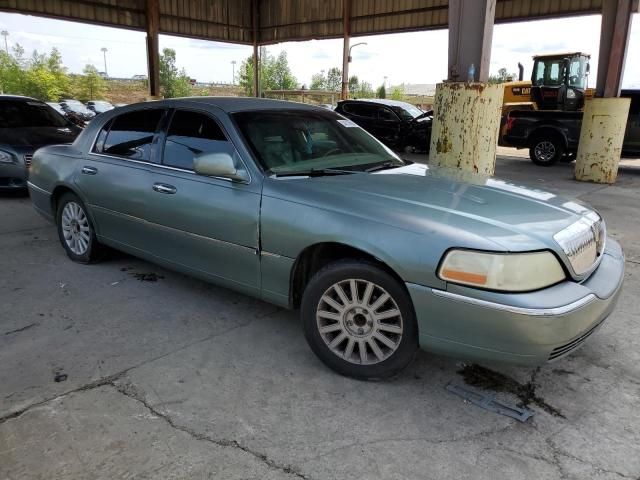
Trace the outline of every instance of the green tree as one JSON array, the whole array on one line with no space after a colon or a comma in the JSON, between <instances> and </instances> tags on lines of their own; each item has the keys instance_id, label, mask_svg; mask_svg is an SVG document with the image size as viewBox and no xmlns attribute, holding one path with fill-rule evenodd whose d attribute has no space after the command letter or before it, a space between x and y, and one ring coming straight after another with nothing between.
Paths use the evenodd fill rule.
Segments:
<instances>
[{"instance_id":1,"label":"green tree","mask_svg":"<svg viewBox=\"0 0 640 480\"><path fill-rule=\"evenodd\" d=\"M289 66L286 52L281 52L276 58L268 54L266 48L260 47L260 89L262 92L270 90L293 89L297 87L297 80L293 75ZM250 56L241 63L239 71L239 84L247 95L254 95L253 88L253 56Z\"/></svg>"},{"instance_id":2,"label":"green tree","mask_svg":"<svg viewBox=\"0 0 640 480\"><path fill-rule=\"evenodd\" d=\"M86 65L83 70L83 75L76 77L74 92L74 96L83 101L103 98L106 88L106 82L100 75L96 67L92 65Z\"/></svg>"},{"instance_id":3,"label":"green tree","mask_svg":"<svg viewBox=\"0 0 640 480\"><path fill-rule=\"evenodd\" d=\"M176 63L176 54L175 50L169 48L165 48L160 56L159 63L159 73L161 90L164 97L168 98L185 97L191 94L190 78L186 73L184 69L178 70Z\"/></svg>"},{"instance_id":4,"label":"green tree","mask_svg":"<svg viewBox=\"0 0 640 480\"><path fill-rule=\"evenodd\" d=\"M497 84L506 82L510 81L514 78L518 78L516 74L509 74L506 68L503 67L498 70L498 75L489 75L488 83L493 84Z\"/></svg>"},{"instance_id":5,"label":"green tree","mask_svg":"<svg viewBox=\"0 0 640 480\"><path fill-rule=\"evenodd\" d=\"M24 80L24 71L16 60L15 56L7 53L3 50L0 50L0 92L5 93L21 93Z\"/></svg>"},{"instance_id":6,"label":"green tree","mask_svg":"<svg viewBox=\"0 0 640 480\"><path fill-rule=\"evenodd\" d=\"M30 58L25 58L24 50L20 45L16 45L10 55L4 51L0 52L0 90L5 93L20 94L34 97L43 100L50 100L57 101L63 95L69 91L69 77L63 64L59 51L54 48L50 54L41 54L34 50Z\"/></svg>"},{"instance_id":7,"label":"green tree","mask_svg":"<svg viewBox=\"0 0 640 480\"><path fill-rule=\"evenodd\" d=\"M342 73L341 69L337 67L332 67L334 68L329 69L327 73L326 89L330 91L340 91L342 84Z\"/></svg>"},{"instance_id":8,"label":"green tree","mask_svg":"<svg viewBox=\"0 0 640 480\"><path fill-rule=\"evenodd\" d=\"M310 90L325 90L327 81L325 71L321 69L321 72L312 75Z\"/></svg>"},{"instance_id":9,"label":"green tree","mask_svg":"<svg viewBox=\"0 0 640 480\"><path fill-rule=\"evenodd\" d=\"M376 94L377 98L383 99L386 98L386 89L384 85L382 85L377 89Z\"/></svg>"},{"instance_id":10,"label":"green tree","mask_svg":"<svg viewBox=\"0 0 640 480\"><path fill-rule=\"evenodd\" d=\"M359 80L357 76L354 75L349 78L348 82L348 86L349 92L356 92L359 88Z\"/></svg>"},{"instance_id":11,"label":"green tree","mask_svg":"<svg viewBox=\"0 0 640 480\"><path fill-rule=\"evenodd\" d=\"M404 96L404 87L402 86L394 86L392 90L390 98L394 100L403 100Z\"/></svg>"},{"instance_id":12,"label":"green tree","mask_svg":"<svg viewBox=\"0 0 640 480\"><path fill-rule=\"evenodd\" d=\"M374 96L374 92L372 87L370 83L368 82L363 81L359 83L359 84L357 92L357 98L373 98Z\"/></svg>"},{"instance_id":13,"label":"green tree","mask_svg":"<svg viewBox=\"0 0 640 480\"><path fill-rule=\"evenodd\" d=\"M297 85L297 79L293 76L289 66L286 51L281 51L277 58L273 59L270 66L270 78L276 89L288 90L295 89Z\"/></svg>"}]
</instances>

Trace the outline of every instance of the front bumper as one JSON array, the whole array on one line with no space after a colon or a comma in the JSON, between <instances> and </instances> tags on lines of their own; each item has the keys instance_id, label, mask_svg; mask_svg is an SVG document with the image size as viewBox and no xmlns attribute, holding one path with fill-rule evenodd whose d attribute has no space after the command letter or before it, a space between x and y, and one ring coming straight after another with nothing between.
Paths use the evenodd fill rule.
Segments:
<instances>
[{"instance_id":1,"label":"front bumper","mask_svg":"<svg viewBox=\"0 0 640 480\"><path fill-rule=\"evenodd\" d=\"M24 163L10 163L6 164L4 163L0 164L0 191L16 190L25 189L27 188L28 171Z\"/></svg>"},{"instance_id":2,"label":"front bumper","mask_svg":"<svg viewBox=\"0 0 640 480\"><path fill-rule=\"evenodd\" d=\"M414 284L407 284L417 314L420 346L426 350L468 359L506 362L524 365L536 365L559 359L578 348L597 329L613 310L620 294L624 273L624 255L618 243L608 237L606 251L598 268L582 284L569 281L535 292L514 294L489 292L449 284L446 292Z\"/></svg>"}]
</instances>

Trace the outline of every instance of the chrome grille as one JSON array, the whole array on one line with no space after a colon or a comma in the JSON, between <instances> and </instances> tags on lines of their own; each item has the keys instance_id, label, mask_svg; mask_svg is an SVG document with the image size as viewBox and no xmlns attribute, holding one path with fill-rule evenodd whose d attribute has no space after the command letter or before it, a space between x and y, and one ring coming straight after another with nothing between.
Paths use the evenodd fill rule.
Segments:
<instances>
[{"instance_id":1,"label":"chrome grille","mask_svg":"<svg viewBox=\"0 0 640 480\"><path fill-rule=\"evenodd\" d=\"M590 212L578 221L564 229L554 235L554 239L561 247L568 258L575 274L580 275L585 274L594 268L603 252L606 235L606 229L605 224L601 217L595 212Z\"/></svg>"},{"instance_id":2,"label":"chrome grille","mask_svg":"<svg viewBox=\"0 0 640 480\"><path fill-rule=\"evenodd\" d=\"M33 156L32 154L25 154L24 157L24 162L26 167L29 168L31 167L32 160Z\"/></svg>"}]
</instances>

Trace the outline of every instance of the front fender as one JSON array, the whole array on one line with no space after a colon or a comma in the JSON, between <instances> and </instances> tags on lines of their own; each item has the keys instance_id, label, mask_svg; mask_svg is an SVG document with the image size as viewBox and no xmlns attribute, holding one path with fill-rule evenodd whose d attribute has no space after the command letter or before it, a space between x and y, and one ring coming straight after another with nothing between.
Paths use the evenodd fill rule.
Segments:
<instances>
[{"instance_id":1,"label":"front fender","mask_svg":"<svg viewBox=\"0 0 640 480\"><path fill-rule=\"evenodd\" d=\"M429 249L425 247L426 237L416 233L353 215L272 197L263 196L261 213L261 243L263 251L295 260L306 248L319 243L340 243L362 251L378 259L390 268L405 282L411 282L438 288L444 288L444 282L436 277L436 269L440 259L438 254L429 254Z\"/></svg>"}]
</instances>

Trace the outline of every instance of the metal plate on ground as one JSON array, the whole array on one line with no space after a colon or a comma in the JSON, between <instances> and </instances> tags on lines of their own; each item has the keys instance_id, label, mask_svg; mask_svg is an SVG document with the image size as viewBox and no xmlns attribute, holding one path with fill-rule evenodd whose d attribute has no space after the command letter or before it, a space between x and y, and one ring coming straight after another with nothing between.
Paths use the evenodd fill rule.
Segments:
<instances>
[{"instance_id":1,"label":"metal plate on ground","mask_svg":"<svg viewBox=\"0 0 640 480\"><path fill-rule=\"evenodd\" d=\"M490 392L480 391L472 387L449 383L445 388L449 391L480 407L489 411L513 418L521 422L525 422L536 413L525 407L519 407L515 405L509 405L500 400L496 399L496 392Z\"/></svg>"}]
</instances>

